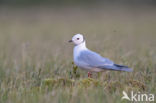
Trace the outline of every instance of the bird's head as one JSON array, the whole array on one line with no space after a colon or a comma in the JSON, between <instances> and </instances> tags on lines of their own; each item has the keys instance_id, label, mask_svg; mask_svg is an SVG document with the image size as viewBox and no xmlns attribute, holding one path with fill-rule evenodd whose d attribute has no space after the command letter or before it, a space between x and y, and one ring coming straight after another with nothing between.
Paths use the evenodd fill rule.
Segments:
<instances>
[{"instance_id":1,"label":"bird's head","mask_svg":"<svg viewBox=\"0 0 156 103\"><path fill-rule=\"evenodd\" d=\"M85 40L82 34L77 34L73 36L71 41L70 39L69 42L72 42L76 45L78 45L84 42Z\"/></svg>"}]
</instances>

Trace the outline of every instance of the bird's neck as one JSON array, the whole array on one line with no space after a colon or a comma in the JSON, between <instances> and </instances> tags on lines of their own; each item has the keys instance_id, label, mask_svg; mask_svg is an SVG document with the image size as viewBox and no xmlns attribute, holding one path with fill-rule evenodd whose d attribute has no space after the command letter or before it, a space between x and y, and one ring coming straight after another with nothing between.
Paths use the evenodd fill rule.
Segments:
<instances>
[{"instance_id":1,"label":"bird's neck","mask_svg":"<svg viewBox=\"0 0 156 103\"><path fill-rule=\"evenodd\" d=\"M86 46L86 42L84 40L84 42L80 44L75 46L76 49L81 50L86 50L87 49Z\"/></svg>"},{"instance_id":2,"label":"bird's neck","mask_svg":"<svg viewBox=\"0 0 156 103\"><path fill-rule=\"evenodd\" d=\"M84 50L87 50L85 40L84 42L80 44L75 46L74 49L74 57L75 57L79 56L80 52Z\"/></svg>"}]
</instances>

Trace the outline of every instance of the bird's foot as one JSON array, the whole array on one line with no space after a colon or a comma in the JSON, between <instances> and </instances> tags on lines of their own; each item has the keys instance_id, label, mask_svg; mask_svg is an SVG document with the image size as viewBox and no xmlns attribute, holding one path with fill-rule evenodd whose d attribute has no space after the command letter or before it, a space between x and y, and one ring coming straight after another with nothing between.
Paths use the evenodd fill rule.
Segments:
<instances>
[{"instance_id":1,"label":"bird's foot","mask_svg":"<svg viewBox=\"0 0 156 103\"><path fill-rule=\"evenodd\" d=\"M91 78L92 78L92 73L90 72L88 72L88 77Z\"/></svg>"}]
</instances>

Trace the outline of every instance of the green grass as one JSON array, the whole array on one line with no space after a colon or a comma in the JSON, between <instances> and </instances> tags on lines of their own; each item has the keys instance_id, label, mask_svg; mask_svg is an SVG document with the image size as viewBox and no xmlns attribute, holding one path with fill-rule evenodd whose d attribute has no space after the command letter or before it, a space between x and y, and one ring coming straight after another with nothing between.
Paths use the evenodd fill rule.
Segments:
<instances>
[{"instance_id":1,"label":"green grass","mask_svg":"<svg viewBox=\"0 0 156 103\"><path fill-rule=\"evenodd\" d=\"M0 22L0 103L74 103L127 103L127 101L121 101L122 93L123 90L127 92L134 91L139 91L145 93L156 93L156 46L155 48L156 40L156 19L155 9L149 9L147 8L142 10L128 9L93 9L93 11L86 9L51 9L35 8L31 10L22 9L13 9L1 8ZM117 63L127 65L135 70L131 73L110 71L105 73L93 74L93 79L87 78L87 72L78 68L75 73L75 66L71 63L73 62L72 55L72 50L73 46L67 42L75 33L83 33L87 41L88 48L97 52L103 56L109 58Z\"/></svg>"}]
</instances>

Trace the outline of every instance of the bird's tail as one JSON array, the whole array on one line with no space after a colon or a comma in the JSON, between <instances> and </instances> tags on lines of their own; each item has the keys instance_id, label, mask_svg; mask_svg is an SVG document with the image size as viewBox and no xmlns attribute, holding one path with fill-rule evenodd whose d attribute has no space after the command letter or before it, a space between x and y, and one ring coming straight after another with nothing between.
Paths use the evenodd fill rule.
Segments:
<instances>
[{"instance_id":1,"label":"bird's tail","mask_svg":"<svg viewBox=\"0 0 156 103\"><path fill-rule=\"evenodd\" d=\"M121 71L132 72L134 70L130 68L128 68L128 66L121 65L115 64L113 65L118 69L115 69Z\"/></svg>"}]
</instances>

